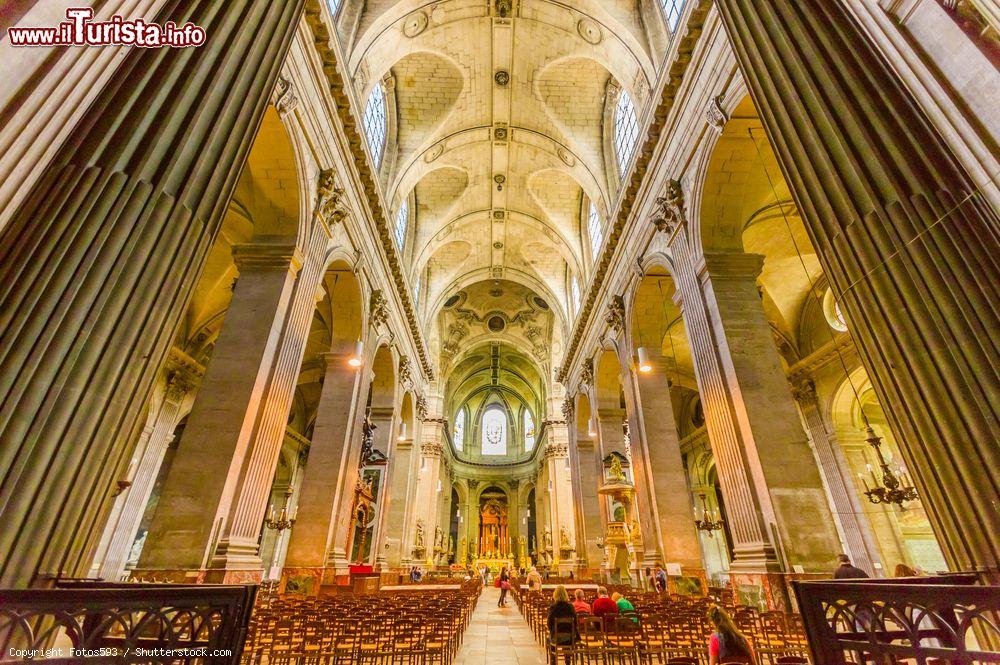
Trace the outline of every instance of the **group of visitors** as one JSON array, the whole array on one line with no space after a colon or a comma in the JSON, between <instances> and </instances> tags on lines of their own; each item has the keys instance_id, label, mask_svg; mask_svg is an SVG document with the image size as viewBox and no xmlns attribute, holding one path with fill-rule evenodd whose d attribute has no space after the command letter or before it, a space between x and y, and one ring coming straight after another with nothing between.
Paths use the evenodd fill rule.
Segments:
<instances>
[{"instance_id":1,"label":"group of visitors","mask_svg":"<svg viewBox=\"0 0 1000 665\"><path fill-rule=\"evenodd\" d=\"M645 571L645 576L647 588L651 591L661 594L666 593L668 588L667 583L667 576L665 571L660 565L656 565L652 570L648 566Z\"/></svg>"},{"instance_id":2,"label":"group of visitors","mask_svg":"<svg viewBox=\"0 0 1000 665\"><path fill-rule=\"evenodd\" d=\"M602 618L605 628L619 615L626 615L634 621L638 621L634 606L627 598L617 592L610 596L606 587L599 587L593 605L587 603L582 589L575 590L572 603L565 585L559 585L554 591L552 604L549 609L547 622L551 643L561 646L572 644L579 639L579 619L588 615ZM722 662L740 662L752 665L755 661L752 648L748 640L738 629L729 614L721 607L713 605L707 613L714 630L709 640L709 665L717 665ZM556 631L560 619L571 619L572 631Z\"/></svg>"}]
</instances>

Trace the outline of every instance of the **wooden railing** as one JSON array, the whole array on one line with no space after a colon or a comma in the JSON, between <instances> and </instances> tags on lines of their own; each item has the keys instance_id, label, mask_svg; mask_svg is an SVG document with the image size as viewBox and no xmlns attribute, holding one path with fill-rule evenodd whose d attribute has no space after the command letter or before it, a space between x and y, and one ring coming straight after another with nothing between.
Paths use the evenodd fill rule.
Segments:
<instances>
[{"instance_id":1,"label":"wooden railing","mask_svg":"<svg viewBox=\"0 0 1000 665\"><path fill-rule=\"evenodd\" d=\"M924 578L869 580L793 582L812 656L812 665L894 665L898 663L921 665L1000 663L1000 586L976 586L977 576L963 574Z\"/></svg>"},{"instance_id":2,"label":"wooden railing","mask_svg":"<svg viewBox=\"0 0 1000 665\"><path fill-rule=\"evenodd\" d=\"M126 584L81 581L64 583L60 588L0 590L0 662L42 661L49 665L64 663L208 663L215 665L234 664L239 662L257 590L257 586Z\"/></svg>"}]
</instances>

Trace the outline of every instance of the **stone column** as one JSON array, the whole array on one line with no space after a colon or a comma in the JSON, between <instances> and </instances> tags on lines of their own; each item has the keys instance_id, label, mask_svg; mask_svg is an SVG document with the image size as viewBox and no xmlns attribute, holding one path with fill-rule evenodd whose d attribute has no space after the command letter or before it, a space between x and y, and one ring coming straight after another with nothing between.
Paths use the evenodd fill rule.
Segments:
<instances>
[{"instance_id":1,"label":"stone column","mask_svg":"<svg viewBox=\"0 0 1000 665\"><path fill-rule=\"evenodd\" d=\"M185 404L191 399L204 369L174 346L171 351L165 370L166 384L162 398L157 405L156 412L150 416L144 435L148 434L145 445L140 445L141 455L137 462L120 510L113 521L107 525L110 535L108 546L97 571L97 576L110 581L116 581L121 578L166 451L174 436L174 432L184 413Z\"/></svg>"},{"instance_id":2,"label":"stone column","mask_svg":"<svg viewBox=\"0 0 1000 665\"><path fill-rule=\"evenodd\" d=\"M415 502L414 523L407 528L414 536L409 539L412 544L411 554L414 560L429 566L433 565L435 527L439 525L440 503L440 494L438 490L438 483L440 479L444 491L443 448L441 442L443 433L442 424L434 421L425 421L421 429L421 440ZM416 523L421 522L423 529L423 556L416 552L418 544L415 539Z\"/></svg>"},{"instance_id":3,"label":"stone column","mask_svg":"<svg viewBox=\"0 0 1000 665\"><path fill-rule=\"evenodd\" d=\"M777 527L777 535L771 534L788 573L794 565L801 565L807 572L827 572L833 567L840 545L817 465L801 423L756 285L756 279L763 265L763 256L746 254L709 254L704 257L699 275L711 322L731 407L741 434L744 454L756 479L756 497L768 521ZM738 570L742 564L738 553L733 568Z\"/></svg>"},{"instance_id":4,"label":"stone column","mask_svg":"<svg viewBox=\"0 0 1000 665\"><path fill-rule=\"evenodd\" d=\"M382 470L378 491L375 497L376 503L375 509L377 514L371 538L371 546L369 563L373 565L377 563L381 566L386 564L386 552L382 542L387 517L388 487L391 461ZM385 455L388 462L393 451L396 435L396 421L394 417L394 409L390 407L373 407L370 411L370 420L375 427L373 443L373 449Z\"/></svg>"},{"instance_id":5,"label":"stone column","mask_svg":"<svg viewBox=\"0 0 1000 665\"><path fill-rule=\"evenodd\" d=\"M597 547L598 540L604 538L604 528L602 500L597 493L597 489L603 481L603 475L601 457L594 440L578 438L575 447L576 462L573 466L578 477L576 494L580 502L582 519L580 532L582 537L577 540L584 547L584 552L576 555L582 559L581 564L592 572L600 570L604 557L603 550Z\"/></svg>"},{"instance_id":6,"label":"stone column","mask_svg":"<svg viewBox=\"0 0 1000 665\"><path fill-rule=\"evenodd\" d=\"M862 519L863 507L854 488L849 465L832 432L828 432L819 410L815 384L811 378L799 376L793 386L793 395L797 402L823 476L824 483L831 501L831 508L844 544L845 551L851 558L853 564L865 570L872 576L881 576L883 569L878 554L878 550L868 524ZM876 568L876 561L881 564Z\"/></svg>"},{"instance_id":7,"label":"stone column","mask_svg":"<svg viewBox=\"0 0 1000 665\"><path fill-rule=\"evenodd\" d=\"M559 574L566 575L577 566L578 550L580 546L577 542L572 477L569 461L567 426L563 423L550 421L547 428L547 444L543 452L543 463L545 470L546 481L551 481L552 485L549 495L549 502L553 534L553 542ZM572 550L563 552L562 548L564 531Z\"/></svg>"},{"instance_id":8,"label":"stone column","mask_svg":"<svg viewBox=\"0 0 1000 665\"><path fill-rule=\"evenodd\" d=\"M355 426L359 413L363 414L370 379L368 370L352 368L348 363L350 351L324 354L326 367L312 440L299 494L297 521L290 537L282 577L285 586L291 585L305 592L318 593L320 585L335 583L336 571L326 569L332 562L329 557L339 530L341 543L345 542L349 519L345 522L338 508L346 501L345 512L349 513L357 476L360 441L355 446L353 439L360 439L360 428ZM349 495L342 502L339 495Z\"/></svg>"},{"instance_id":9,"label":"stone column","mask_svg":"<svg viewBox=\"0 0 1000 665\"><path fill-rule=\"evenodd\" d=\"M651 501L653 521L645 537L647 548L657 547L655 551L662 554L662 560L653 563L680 563L686 574L697 576L704 572L696 531L691 516L691 508L684 465L680 450L680 438L677 431L667 375L668 367L661 357L651 354L653 372L632 374L633 383L626 391L626 403L638 402L632 419L636 424L630 431L633 456L640 450L647 461L646 472L640 483L652 490L642 494Z\"/></svg>"},{"instance_id":10,"label":"stone column","mask_svg":"<svg viewBox=\"0 0 1000 665\"><path fill-rule=\"evenodd\" d=\"M284 325L301 261L299 250L288 245L254 244L233 247L239 275L234 293L176 456L162 490L160 500L137 570L180 581L198 580L228 582L259 579L264 569L257 550L263 516L284 431L284 422L279 432L259 430L260 420L272 391L272 372L280 355Z\"/></svg>"},{"instance_id":11,"label":"stone column","mask_svg":"<svg viewBox=\"0 0 1000 665\"><path fill-rule=\"evenodd\" d=\"M385 482L386 490L383 496L384 525L379 556L385 558L385 567L398 568L407 564L410 554L404 551L406 524L406 512L409 499L413 493L417 471L412 438L407 437L404 441L392 441L389 456Z\"/></svg>"},{"instance_id":12,"label":"stone column","mask_svg":"<svg viewBox=\"0 0 1000 665\"><path fill-rule=\"evenodd\" d=\"M957 569L1000 570L1000 450L998 445L1000 391L995 360L1000 354L1000 317L996 305L996 286L1000 281L1000 222L892 70L840 2L720 0L717 5L755 102L825 272L846 315L863 362L907 462L949 564Z\"/></svg>"},{"instance_id":13,"label":"stone column","mask_svg":"<svg viewBox=\"0 0 1000 665\"><path fill-rule=\"evenodd\" d=\"M236 0L220 5L214 0L177 0L161 18L182 25L190 20L206 30L206 43L196 48L131 49L126 53L112 84L107 85L0 236L0 439L6 443L0 453L0 586L22 586L61 574L71 576L85 573L115 486L133 453L123 441L136 441L137 420L212 244L301 15L304 1Z\"/></svg>"}]
</instances>

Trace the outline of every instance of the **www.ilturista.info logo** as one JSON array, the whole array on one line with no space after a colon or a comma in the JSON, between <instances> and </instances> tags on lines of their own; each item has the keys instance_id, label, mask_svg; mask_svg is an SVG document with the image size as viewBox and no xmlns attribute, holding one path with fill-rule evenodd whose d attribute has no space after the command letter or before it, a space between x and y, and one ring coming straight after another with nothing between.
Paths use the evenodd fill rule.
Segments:
<instances>
[{"instance_id":1,"label":"www.ilturista.info logo","mask_svg":"<svg viewBox=\"0 0 1000 665\"><path fill-rule=\"evenodd\" d=\"M161 25L138 19L131 20L116 16L107 21L93 21L93 8L76 7L66 9L67 21L61 21L57 27L10 27L8 31L11 44L17 46L132 46L147 48L200 46L207 36L204 29L189 22L179 27L173 20Z\"/></svg>"}]
</instances>

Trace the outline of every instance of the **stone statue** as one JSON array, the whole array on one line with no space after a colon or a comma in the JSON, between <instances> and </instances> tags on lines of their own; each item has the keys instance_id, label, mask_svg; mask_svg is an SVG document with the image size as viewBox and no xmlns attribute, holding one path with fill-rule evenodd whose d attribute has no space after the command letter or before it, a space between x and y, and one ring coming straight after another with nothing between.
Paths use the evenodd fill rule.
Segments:
<instances>
[{"instance_id":1,"label":"stone statue","mask_svg":"<svg viewBox=\"0 0 1000 665\"><path fill-rule=\"evenodd\" d=\"M443 549L444 542L444 538L443 533L440 526L435 526L435 537L434 544L435 548L439 549Z\"/></svg>"},{"instance_id":2,"label":"stone statue","mask_svg":"<svg viewBox=\"0 0 1000 665\"><path fill-rule=\"evenodd\" d=\"M544 551L552 551L552 537L551 528L548 526L546 526L543 537L543 547Z\"/></svg>"},{"instance_id":3,"label":"stone statue","mask_svg":"<svg viewBox=\"0 0 1000 665\"><path fill-rule=\"evenodd\" d=\"M630 530L631 540L633 543L637 543L641 542L642 535L639 522L637 519L633 519L631 523Z\"/></svg>"},{"instance_id":4,"label":"stone statue","mask_svg":"<svg viewBox=\"0 0 1000 665\"><path fill-rule=\"evenodd\" d=\"M561 550L568 550L572 549L569 538L568 532L565 526L561 526L560 531L560 544Z\"/></svg>"},{"instance_id":5,"label":"stone statue","mask_svg":"<svg viewBox=\"0 0 1000 665\"><path fill-rule=\"evenodd\" d=\"M424 523L422 519L417 519L416 524L415 544L415 548L424 549Z\"/></svg>"}]
</instances>

